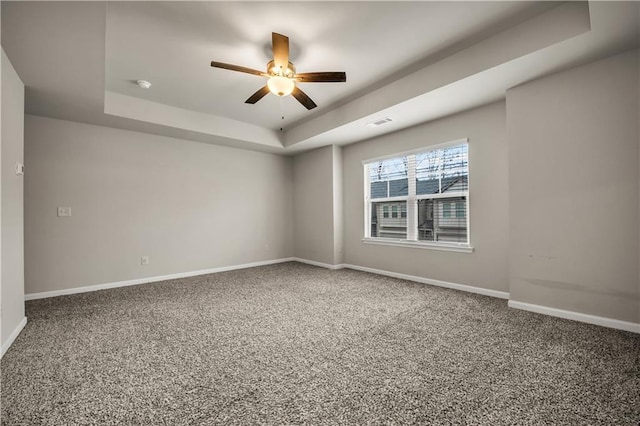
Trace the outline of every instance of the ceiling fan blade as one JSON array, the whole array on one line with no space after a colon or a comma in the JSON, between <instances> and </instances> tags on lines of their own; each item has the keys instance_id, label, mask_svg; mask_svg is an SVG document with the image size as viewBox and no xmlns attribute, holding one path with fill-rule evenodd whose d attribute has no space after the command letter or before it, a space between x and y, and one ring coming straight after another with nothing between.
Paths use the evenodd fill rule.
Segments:
<instances>
[{"instance_id":1,"label":"ceiling fan blade","mask_svg":"<svg viewBox=\"0 0 640 426\"><path fill-rule=\"evenodd\" d=\"M310 72L308 73L304 73L296 74L293 78L302 83L309 82L346 82L346 72Z\"/></svg>"},{"instance_id":2,"label":"ceiling fan blade","mask_svg":"<svg viewBox=\"0 0 640 426\"><path fill-rule=\"evenodd\" d=\"M267 76L267 74L261 71L249 68L236 65L223 63L214 61L212 61L211 66L213 67L231 70L260 76Z\"/></svg>"},{"instance_id":3,"label":"ceiling fan blade","mask_svg":"<svg viewBox=\"0 0 640 426\"><path fill-rule=\"evenodd\" d=\"M289 37L276 33L272 33L272 45L275 65L284 69L287 69L289 62Z\"/></svg>"},{"instance_id":4,"label":"ceiling fan blade","mask_svg":"<svg viewBox=\"0 0 640 426\"><path fill-rule=\"evenodd\" d=\"M305 93L296 86L293 90L292 95L304 106L309 110L313 109L317 106L311 98Z\"/></svg>"},{"instance_id":5,"label":"ceiling fan blade","mask_svg":"<svg viewBox=\"0 0 640 426\"><path fill-rule=\"evenodd\" d=\"M251 104L255 104L257 102L270 92L268 86L263 87L257 91L246 100L245 103Z\"/></svg>"}]
</instances>

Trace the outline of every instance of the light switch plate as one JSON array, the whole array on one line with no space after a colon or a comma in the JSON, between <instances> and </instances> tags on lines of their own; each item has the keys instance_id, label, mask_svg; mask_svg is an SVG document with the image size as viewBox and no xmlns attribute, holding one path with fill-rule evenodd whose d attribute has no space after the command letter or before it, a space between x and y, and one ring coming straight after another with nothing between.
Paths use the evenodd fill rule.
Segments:
<instances>
[{"instance_id":1,"label":"light switch plate","mask_svg":"<svg viewBox=\"0 0 640 426\"><path fill-rule=\"evenodd\" d=\"M57 216L60 217L66 217L71 216L71 207L58 207L57 210Z\"/></svg>"}]
</instances>

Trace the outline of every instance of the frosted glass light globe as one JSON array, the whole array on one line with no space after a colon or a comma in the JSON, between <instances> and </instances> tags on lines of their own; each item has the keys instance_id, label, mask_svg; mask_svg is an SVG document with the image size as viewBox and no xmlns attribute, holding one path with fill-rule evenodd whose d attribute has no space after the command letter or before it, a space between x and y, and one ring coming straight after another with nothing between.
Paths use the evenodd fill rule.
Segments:
<instances>
[{"instance_id":1,"label":"frosted glass light globe","mask_svg":"<svg viewBox=\"0 0 640 426\"><path fill-rule=\"evenodd\" d=\"M292 79L280 76L275 76L268 79L267 85L270 91L274 94L278 96L286 96L292 93L292 92L295 87L295 83Z\"/></svg>"}]
</instances>

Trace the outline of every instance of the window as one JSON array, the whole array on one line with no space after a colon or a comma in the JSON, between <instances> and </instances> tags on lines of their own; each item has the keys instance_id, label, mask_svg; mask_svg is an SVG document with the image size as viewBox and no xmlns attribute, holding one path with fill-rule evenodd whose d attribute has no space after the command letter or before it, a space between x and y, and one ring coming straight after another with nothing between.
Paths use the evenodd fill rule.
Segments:
<instances>
[{"instance_id":1,"label":"window","mask_svg":"<svg viewBox=\"0 0 640 426\"><path fill-rule=\"evenodd\" d=\"M365 209L366 213L365 242L397 243L435 247L469 249L468 197L469 195L468 142L463 140L429 149L425 149L378 160L364 161L365 175Z\"/></svg>"},{"instance_id":2,"label":"window","mask_svg":"<svg viewBox=\"0 0 640 426\"><path fill-rule=\"evenodd\" d=\"M451 204L449 203L443 203L442 207L443 211L442 216L444 218L450 218L451 216Z\"/></svg>"}]
</instances>

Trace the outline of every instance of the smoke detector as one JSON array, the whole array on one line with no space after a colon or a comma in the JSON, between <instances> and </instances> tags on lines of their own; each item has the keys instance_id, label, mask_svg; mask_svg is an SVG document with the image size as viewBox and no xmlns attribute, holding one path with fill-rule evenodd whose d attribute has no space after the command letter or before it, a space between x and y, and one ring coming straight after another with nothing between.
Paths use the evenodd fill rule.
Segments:
<instances>
[{"instance_id":1,"label":"smoke detector","mask_svg":"<svg viewBox=\"0 0 640 426\"><path fill-rule=\"evenodd\" d=\"M151 87L151 83L145 80L137 80L137 82L136 82L140 88L147 89L148 89Z\"/></svg>"}]
</instances>

